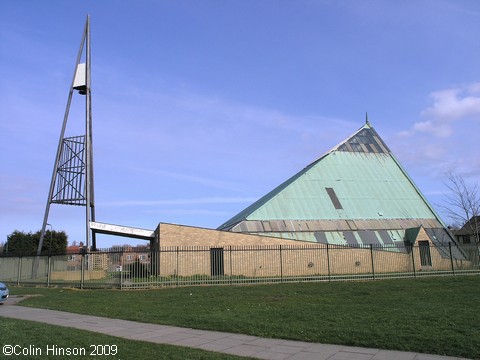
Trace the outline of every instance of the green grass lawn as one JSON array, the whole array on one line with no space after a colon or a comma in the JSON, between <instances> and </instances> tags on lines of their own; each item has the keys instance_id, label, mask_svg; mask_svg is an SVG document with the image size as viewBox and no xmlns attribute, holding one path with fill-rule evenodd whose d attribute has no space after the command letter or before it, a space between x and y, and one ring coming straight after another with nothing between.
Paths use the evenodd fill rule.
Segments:
<instances>
[{"instance_id":1,"label":"green grass lawn","mask_svg":"<svg viewBox=\"0 0 480 360\"><path fill-rule=\"evenodd\" d=\"M79 290L11 287L11 294L40 294L44 296L27 299L21 305L82 313L137 321L247 334L265 337L378 348L457 356L480 359L480 276L458 276L409 279L395 279L365 282L299 283L247 286L213 286L134 291L104 290Z\"/></svg>"},{"instance_id":2,"label":"green grass lawn","mask_svg":"<svg viewBox=\"0 0 480 360\"><path fill-rule=\"evenodd\" d=\"M14 319L1 318L0 322L1 346L7 345L20 345L17 349L21 353L24 348L27 355L9 356L13 359L59 359L68 358L81 359L104 358L114 360L131 359L154 360L163 359L182 360L189 359L198 360L202 359L209 360L233 360L246 358L182 347L155 344L146 342L127 340L114 337L76 329L71 329L67 331L62 327ZM50 355L47 355L47 345L52 349L54 345L58 348L70 348L72 352L81 349L85 349L85 356L65 356L55 355L50 349ZM109 346L98 350L95 357L95 349L90 345L105 345ZM100 355L101 351L110 352L110 356Z\"/></svg>"}]
</instances>

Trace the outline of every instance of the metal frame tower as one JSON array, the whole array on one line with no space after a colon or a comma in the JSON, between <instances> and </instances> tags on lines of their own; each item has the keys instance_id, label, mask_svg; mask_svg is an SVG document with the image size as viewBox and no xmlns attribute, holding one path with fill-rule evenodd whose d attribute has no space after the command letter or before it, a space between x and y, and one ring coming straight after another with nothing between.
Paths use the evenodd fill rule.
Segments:
<instances>
[{"instance_id":1,"label":"metal frame tower","mask_svg":"<svg viewBox=\"0 0 480 360\"><path fill-rule=\"evenodd\" d=\"M55 160L39 243L37 251L37 255L41 254L51 204L86 206L86 243L87 249L96 250L96 242L95 233L90 227L90 223L95 221L93 161L92 130L91 81L90 25L90 17L88 14L75 66L73 77L70 88ZM75 91L85 97L85 134L72 137L65 137L66 128L73 96Z\"/></svg>"}]
</instances>

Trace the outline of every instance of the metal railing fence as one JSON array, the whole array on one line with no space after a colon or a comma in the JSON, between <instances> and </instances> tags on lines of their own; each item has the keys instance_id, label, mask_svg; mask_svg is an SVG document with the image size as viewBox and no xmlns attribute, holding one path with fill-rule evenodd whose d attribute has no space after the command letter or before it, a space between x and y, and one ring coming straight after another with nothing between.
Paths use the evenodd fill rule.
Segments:
<instances>
[{"instance_id":1,"label":"metal railing fence","mask_svg":"<svg viewBox=\"0 0 480 360\"><path fill-rule=\"evenodd\" d=\"M463 245L448 244L441 246L400 246L396 245L386 246L365 245L357 247L320 244L302 245L196 247L163 247L158 251L139 250L121 251L104 251L56 256L46 256L0 257L0 280L11 284L95 288L140 289L147 288L217 284L243 284L310 281L330 281L469 274L480 274L479 244Z\"/></svg>"}]
</instances>

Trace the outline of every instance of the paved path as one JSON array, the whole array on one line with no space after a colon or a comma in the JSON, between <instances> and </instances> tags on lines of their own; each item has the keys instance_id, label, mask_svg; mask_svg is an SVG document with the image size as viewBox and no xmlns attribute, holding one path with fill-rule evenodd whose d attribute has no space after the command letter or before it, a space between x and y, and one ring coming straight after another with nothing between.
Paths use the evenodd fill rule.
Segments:
<instances>
[{"instance_id":1,"label":"paved path","mask_svg":"<svg viewBox=\"0 0 480 360\"><path fill-rule=\"evenodd\" d=\"M285 359L292 360L457 360L461 358L405 352L323 344L274 339L266 339L247 335L190 329L172 326L158 325L57 311L19 306L12 306L22 298L10 297L0 308L0 317L5 317L40 322L60 326L75 328L133 340L138 340L161 344L167 344L194 348L262 359L281 360Z\"/></svg>"}]
</instances>

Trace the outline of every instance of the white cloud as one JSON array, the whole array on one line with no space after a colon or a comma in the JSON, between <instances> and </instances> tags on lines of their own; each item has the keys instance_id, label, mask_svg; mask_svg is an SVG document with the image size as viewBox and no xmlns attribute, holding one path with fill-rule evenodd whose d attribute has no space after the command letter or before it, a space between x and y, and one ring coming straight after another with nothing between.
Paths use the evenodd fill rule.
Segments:
<instances>
[{"instance_id":1,"label":"white cloud","mask_svg":"<svg viewBox=\"0 0 480 360\"><path fill-rule=\"evenodd\" d=\"M463 122L475 119L480 119L480 82L476 82L457 87L436 91L431 93L429 97L432 101L432 105L422 111L421 116L426 120L415 122L410 129L399 132L397 136L404 138L409 137L413 137L419 134L431 135L434 137L446 139L452 136L455 131L455 122L461 121Z\"/></svg>"},{"instance_id":2,"label":"white cloud","mask_svg":"<svg viewBox=\"0 0 480 360\"><path fill-rule=\"evenodd\" d=\"M460 87L450 88L434 92L429 95L433 103L420 113L422 120L416 122L408 129L398 132L392 142L392 147L401 161L417 171L435 177L442 178L447 171L478 176L478 171L475 167L476 161L476 152L471 150L475 148L474 133L478 132L480 113L480 82L474 82Z\"/></svg>"},{"instance_id":3,"label":"white cloud","mask_svg":"<svg viewBox=\"0 0 480 360\"><path fill-rule=\"evenodd\" d=\"M257 198L249 197L212 197L208 198L180 199L156 200L135 200L102 202L97 205L105 207L120 207L143 206L163 206L167 205L171 206L178 205L186 205L209 204L221 204L244 203L250 203L257 200Z\"/></svg>"},{"instance_id":4,"label":"white cloud","mask_svg":"<svg viewBox=\"0 0 480 360\"><path fill-rule=\"evenodd\" d=\"M222 189L230 191L239 192L241 191L240 187L233 183L214 178L209 178L200 176L196 176L183 173L176 172L163 170L154 168L143 168L133 167L128 171L153 175L157 177L170 178L170 179L182 181L186 183L196 184L217 189Z\"/></svg>"},{"instance_id":5,"label":"white cloud","mask_svg":"<svg viewBox=\"0 0 480 360\"><path fill-rule=\"evenodd\" d=\"M478 117L480 114L480 83L474 83L463 86L439 91L431 93L430 97L433 101L433 105L423 111L421 115L432 118L441 123L458 120L467 117Z\"/></svg>"},{"instance_id":6,"label":"white cloud","mask_svg":"<svg viewBox=\"0 0 480 360\"><path fill-rule=\"evenodd\" d=\"M431 120L415 123L413 127L413 132L429 133L440 138L445 138L449 137L452 133L452 127L447 124L440 123Z\"/></svg>"},{"instance_id":7,"label":"white cloud","mask_svg":"<svg viewBox=\"0 0 480 360\"><path fill-rule=\"evenodd\" d=\"M180 216L188 216L219 217L226 218L232 214L226 210L219 210L197 209L173 209L169 208L167 209L159 209L143 211L144 214L155 215L166 215L173 216L171 215ZM192 224L183 224L186 225L194 225Z\"/></svg>"}]
</instances>

